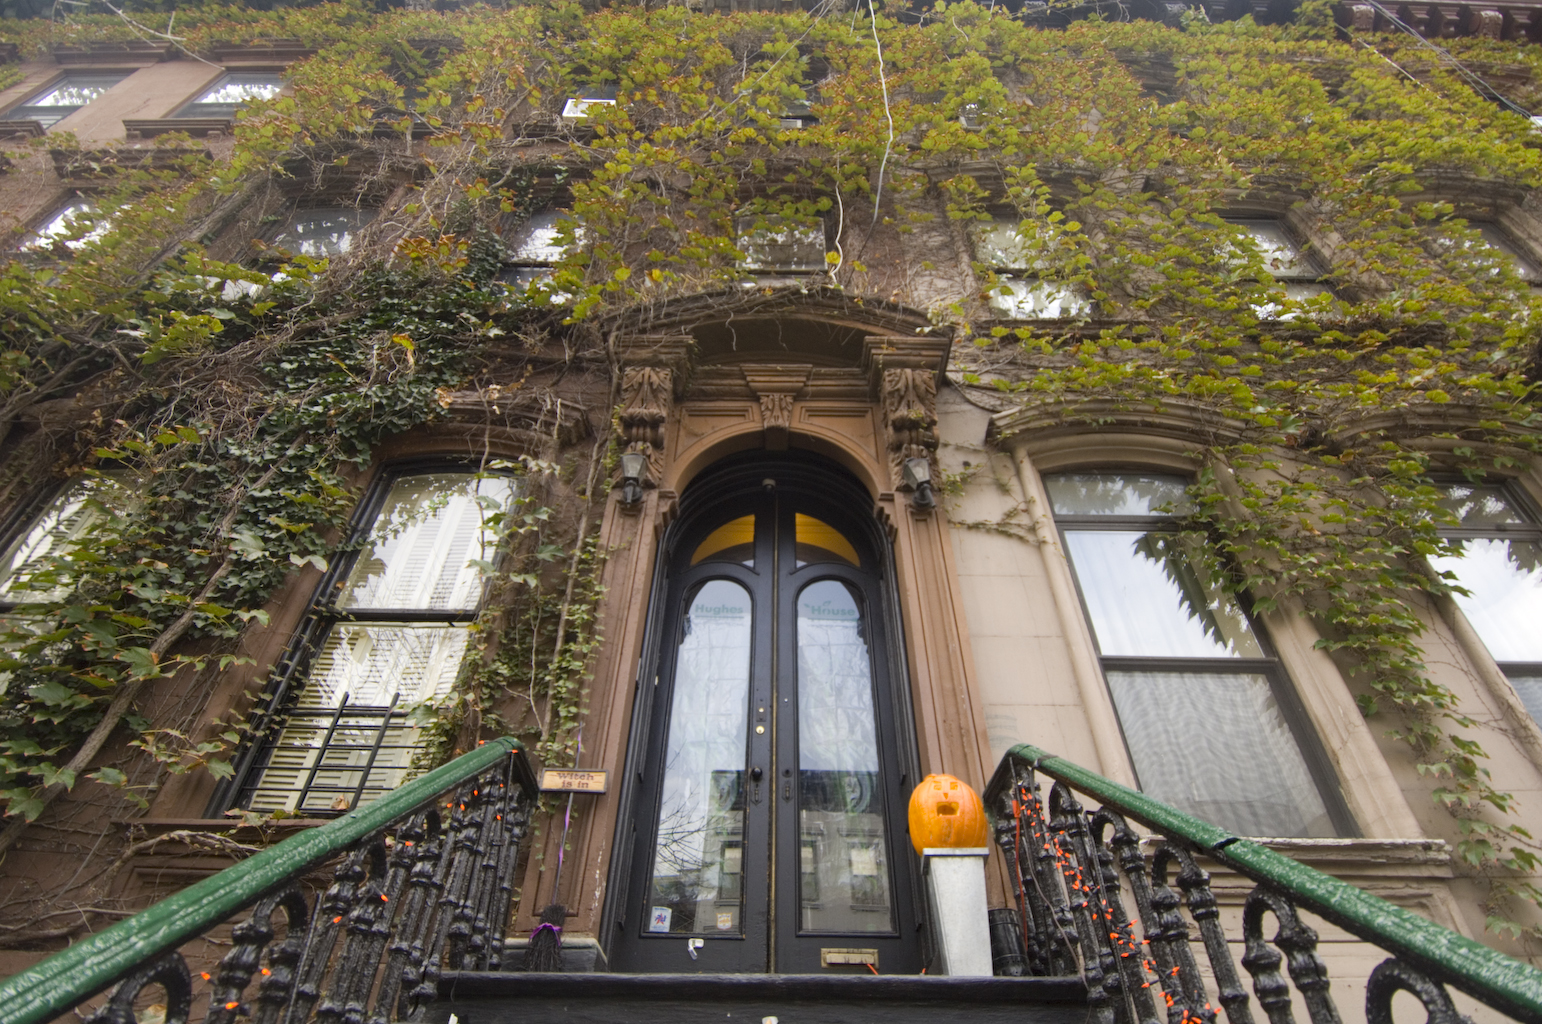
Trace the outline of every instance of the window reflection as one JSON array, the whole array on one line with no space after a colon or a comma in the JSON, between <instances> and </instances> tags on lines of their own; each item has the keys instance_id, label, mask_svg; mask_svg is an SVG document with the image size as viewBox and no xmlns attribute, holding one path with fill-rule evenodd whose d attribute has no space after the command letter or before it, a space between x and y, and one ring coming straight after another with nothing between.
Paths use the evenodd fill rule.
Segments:
<instances>
[{"instance_id":1,"label":"window reflection","mask_svg":"<svg viewBox=\"0 0 1542 1024\"><path fill-rule=\"evenodd\" d=\"M743 776L746 760L752 613L751 597L744 587L729 580L711 580L691 598L676 656L654 861L651 874L646 932L655 933L742 933L742 891L744 812Z\"/></svg>"},{"instance_id":2,"label":"window reflection","mask_svg":"<svg viewBox=\"0 0 1542 1024\"><path fill-rule=\"evenodd\" d=\"M514 497L514 482L506 477L476 477L465 474L421 474L399 478L391 487L364 548L346 579L339 605L351 609L395 609L474 610L480 602L484 569L493 557L498 532L488 518L503 511Z\"/></svg>"},{"instance_id":3,"label":"window reflection","mask_svg":"<svg viewBox=\"0 0 1542 1024\"><path fill-rule=\"evenodd\" d=\"M800 929L807 932L889 932L893 930L887 844L884 831L871 662L859 604L851 590L838 580L823 580L804 587L797 598L800 873Z\"/></svg>"},{"instance_id":4,"label":"window reflection","mask_svg":"<svg viewBox=\"0 0 1542 1024\"><path fill-rule=\"evenodd\" d=\"M1241 605L1215 581L1214 557L1201 536L1173 529L1170 514L1190 508L1183 478L1141 473L1065 473L1043 478L1099 651L1110 692L1142 791L1230 831L1255 836L1331 836L1337 834L1321 785L1302 752L1296 732L1279 701L1284 682Z\"/></svg>"},{"instance_id":5,"label":"window reflection","mask_svg":"<svg viewBox=\"0 0 1542 1024\"><path fill-rule=\"evenodd\" d=\"M1442 528L1454 552L1430 557L1432 567L1455 582L1466 592L1453 594L1455 601L1511 682L1534 719L1542 721L1542 632L1536 625L1542 621L1542 526L1532 520L1523 505L1502 486L1462 484L1447 484L1442 503L1456 519L1456 525Z\"/></svg>"}]
</instances>

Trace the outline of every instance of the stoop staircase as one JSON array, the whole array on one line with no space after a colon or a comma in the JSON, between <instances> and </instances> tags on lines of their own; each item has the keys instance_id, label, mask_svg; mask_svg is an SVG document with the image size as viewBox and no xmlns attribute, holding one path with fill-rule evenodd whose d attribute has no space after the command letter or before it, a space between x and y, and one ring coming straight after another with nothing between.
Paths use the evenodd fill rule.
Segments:
<instances>
[{"instance_id":1,"label":"stoop staircase","mask_svg":"<svg viewBox=\"0 0 1542 1024\"><path fill-rule=\"evenodd\" d=\"M59 1020L110 988L106 1001L81 1015L90 1024L147 1024L145 1004L162 1004L164 1024L306 1024L381 1024L414 1019L442 1024L510 1024L552 1019L581 1024L951 1024L1215 1024L1294 1024L1298 1011L1315 1024L1341 1024L1314 931L1296 913L1307 909L1389 954L1364 981L1366 1024L1391 1024L1393 995L1410 992L1432 1024L1461 1023L1448 986L1486 1006L1483 1017L1542 1024L1542 973L1360 890L1025 744L1007 754L986 793L1018 905L991 913L997 978L857 975L632 975L597 973L516 973L507 937L514 869L537 792L528 765L514 740L489 742L374 803L286 840L0 983L0 1024L39 1024ZM1228 939L1203 860L1226 867L1257 883L1241 907L1241 943ZM179 949L244 912L217 967L194 976ZM311 905L299 884L305 875L334 860L333 882Z\"/></svg>"}]
</instances>

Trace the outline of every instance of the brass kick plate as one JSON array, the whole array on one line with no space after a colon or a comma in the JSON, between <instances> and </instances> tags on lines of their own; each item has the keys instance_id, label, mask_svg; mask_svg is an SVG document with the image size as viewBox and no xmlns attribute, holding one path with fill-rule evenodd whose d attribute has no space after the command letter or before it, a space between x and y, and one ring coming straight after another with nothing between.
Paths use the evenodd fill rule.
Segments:
<instances>
[{"instance_id":1,"label":"brass kick plate","mask_svg":"<svg viewBox=\"0 0 1542 1024\"><path fill-rule=\"evenodd\" d=\"M879 964L878 951L874 949L840 948L821 948L821 967L856 966L870 966L876 969Z\"/></svg>"}]
</instances>

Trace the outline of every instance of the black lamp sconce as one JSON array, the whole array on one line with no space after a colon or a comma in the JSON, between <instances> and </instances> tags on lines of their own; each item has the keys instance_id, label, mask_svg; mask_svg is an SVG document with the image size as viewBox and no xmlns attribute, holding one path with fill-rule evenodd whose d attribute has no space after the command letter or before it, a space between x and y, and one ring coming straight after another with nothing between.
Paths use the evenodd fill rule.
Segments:
<instances>
[{"instance_id":1,"label":"black lamp sconce","mask_svg":"<svg viewBox=\"0 0 1542 1024\"><path fill-rule=\"evenodd\" d=\"M905 486L912 491L911 503L913 508L925 510L935 509L936 503L933 487L930 461L926 458L908 458L903 465L903 475Z\"/></svg>"},{"instance_id":2,"label":"black lamp sconce","mask_svg":"<svg viewBox=\"0 0 1542 1024\"><path fill-rule=\"evenodd\" d=\"M641 502L643 495L643 484L647 471L647 457L639 452L630 451L620 454L621 495L621 503L626 506L635 506Z\"/></svg>"}]
</instances>

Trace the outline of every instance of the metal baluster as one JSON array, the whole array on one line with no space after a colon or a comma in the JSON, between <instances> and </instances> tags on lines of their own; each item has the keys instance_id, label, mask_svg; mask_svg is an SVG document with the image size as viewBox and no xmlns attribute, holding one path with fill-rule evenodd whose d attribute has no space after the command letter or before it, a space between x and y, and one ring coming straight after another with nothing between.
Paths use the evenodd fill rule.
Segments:
<instances>
[{"instance_id":1,"label":"metal baluster","mask_svg":"<svg viewBox=\"0 0 1542 1024\"><path fill-rule=\"evenodd\" d=\"M1024 860L1032 886L1031 895L1039 897L1035 905L1041 928L1046 954L1043 974L1052 976L1080 974L1080 967L1075 952L1078 940L1064 896L1049 820L1030 774L1029 785L1021 788L1026 837L1028 846Z\"/></svg>"},{"instance_id":2,"label":"metal baluster","mask_svg":"<svg viewBox=\"0 0 1542 1024\"><path fill-rule=\"evenodd\" d=\"M1032 975L1041 976L1048 973L1049 950L1041 901L1030 899L1027 859L1030 855L1031 836L1024 836L1026 811L1022 795L1031 781L1031 772L1014 764L1014 783L1002 794L1000 811L996 824L997 840L1003 851L1014 887L1028 972Z\"/></svg>"},{"instance_id":3,"label":"metal baluster","mask_svg":"<svg viewBox=\"0 0 1542 1024\"><path fill-rule=\"evenodd\" d=\"M440 896L436 906L435 925L421 977L412 994L415 1002L420 1005L433 1000L437 994L437 983L442 964L448 962L447 948L459 909L464 903L472 859L475 855L476 823L470 801L472 786L464 785L449 801L452 813L451 824L443 844Z\"/></svg>"},{"instance_id":4,"label":"metal baluster","mask_svg":"<svg viewBox=\"0 0 1542 1024\"><path fill-rule=\"evenodd\" d=\"M396 1019L407 1019L424 998L433 998L433 992L424 993L433 939L437 935L442 897L449 868L449 859L446 846L448 834L442 824L442 820L437 811L428 819L428 834L421 844L423 848L412 872L410 885L421 890L421 906L415 927L398 933L398 943L404 945L400 985L395 1011ZM383 1008L389 1011L390 1007L382 1003Z\"/></svg>"},{"instance_id":5,"label":"metal baluster","mask_svg":"<svg viewBox=\"0 0 1542 1024\"><path fill-rule=\"evenodd\" d=\"M505 765L500 784L500 813L505 835L501 859L497 869L497 891L491 916L494 929L489 941L485 969L496 972L501 967L506 935L513 901L514 877L520 848L525 838L528 820L528 802L523 799L522 789L515 780L511 761Z\"/></svg>"},{"instance_id":6,"label":"metal baluster","mask_svg":"<svg viewBox=\"0 0 1542 1024\"><path fill-rule=\"evenodd\" d=\"M1392 999L1397 991L1407 991L1419 999L1427 1014L1426 1024L1473 1024L1472 1020L1457 1011L1443 985L1433 980L1417 969L1394 957L1384 961L1371 972L1366 985L1366 1012L1367 1024L1393 1024Z\"/></svg>"},{"instance_id":7,"label":"metal baluster","mask_svg":"<svg viewBox=\"0 0 1542 1024\"><path fill-rule=\"evenodd\" d=\"M1154 949L1160 944L1167 952L1169 962L1163 982L1164 991L1171 1000L1169 1007L1169 1020L1174 1022L1194 1017L1206 1024L1212 1024L1216 1013L1210 1004L1192 952L1188 927L1180 912L1181 898L1167 883L1168 865L1182 852L1166 841L1153 854L1150 862L1151 902L1155 932L1147 931Z\"/></svg>"},{"instance_id":8,"label":"metal baluster","mask_svg":"<svg viewBox=\"0 0 1542 1024\"><path fill-rule=\"evenodd\" d=\"M232 947L219 961L211 988L207 1024L234 1024L238 1016L248 1016L251 1009L243 1004L243 995L260 966L263 953L275 934L271 918L285 894L277 894L258 901L246 920L234 926L231 933Z\"/></svg>"},{"instance_id":9,"label":"metal baluster","mask_svg":"<svg viewBox=\"0 0 1542 1024\"><path fill-rule=\"evenodd\" d=\"M268 951L268 969L259 985L253 1024L276 1024L293 996L297 977L296 970L303 956L311 918L310 908L299 889L292 886L275 898L286 913L286 937L282 942Z\"/></svg>"},{"instance_id":10,"label":"metal baluster","mask_svg":"<svg viewBox=\"0 0 1542 1024\"><path fill-rule=\"evenodd\" d=\"M473 791L478 817L477 859L474 864L467 904L461 913L466 923L465 932L456 950L458 970L483 970L488 954L491 908L497 889L497 874L504 842L504 828L500 814L501 791L484 775Z\"/></svg>"},{"instance_id":11,"label":"metal baluster","mask_svg":"<svg viewBox=\"0 0 1542 1024\"><path fill-rule=\"evenodd\" d=\"M334 880L317 904L300 962L296 972L296 982L283 1020L284 1024L302 1024L309 1019L311 1010L321 996L323 983L338 934L343 930L343 923L353 904L357 889L366 877L364 862L368 854L367 841L347 854L334 873Z\"/></svg>"},{"instance_id":12,"label":"metal baluster","mask_svg":"<svg viewBox=\"0 0 1542 1024\"><path fill-rule=\"evenodd\" d=\"M1218 906L1210 884L1210 875L1202 869L1187 851L1173 847L1173 854L1180 866L1176 884L1183 893L1191 916L1198 927L1217 985L1220 1002L1225 1009L1229 1024L1254 1024L1247 993L1236 970L1225 933L1220 923Z\"/></svg>"},{"instance_id":13,"label":"metal baluster","mask_svg":"<svg viewBox=\"0 0 1542 1024\"><path fill-rule=\"evenodd\" d=\"M1262 938L1262 924L1264 913L1276 910L1275 904L1281 901L1270 891L1259 885L1250 893L1243 907L1243 924L1245 947L1242 963L1254 979L1254 992L1269 1018L1271 1024L1294 1024L1289 985L1278 969L1285 957Z\"/></svg>"},{"instance_id":14,"label":"metal baluster","mask_svg":"<svg viewBox=\"0 0 1542 1024\"><path fill-rule=\"evenodd\" d=\"M414 936L421 938L420 932L434 899L433 877L437 859L437 844L430 846L427 841L431 832L437 832L438 813L430 811L413 814L397 833L393 860L405 861L405 880L398 895L392 897L396 904L395 920L370 1021L374 1024L396 1019L402 1015L398 1005L412 960ZM421 966L421 942L415 966Z\"/></svg>"},{"instance_id":15,"label":"metal baluster","mask_svg":"<svg viewBox=\"0 0 1542 1024\"><path fill-rule=\"evenodd\" d=\"M1103 898L1110 924L1110 936L1118 952L1118 967L1123 983L1123 990L1130 1003L1135 1019L1142 1024L1158 1024L1157 1009L1146 970L1147 956L1132 932L1134 921L1129 918L1123 904L1114 849L1102 839L1103 828L1111 828L1115 843L1126 837L1134 843L1138 856L1138 840L1122 816L1104 806L1093 817L1091 823L1092 834L1096 844Z\"/></svg>"},{"instance_id":16,"label":"metal baluster","mask_svg":"<svg viewBox=\"0 0 1542 1024\"><path fill-rule=\"evenodd\" d=\"M188 1024L192 1003L192 981L186 962L178 951L173 950L128 973L114 990L106 1003L86 1019L85 1024L138 1024L133 1005L144 989L160 984L166 994L165 1024Z\"/></svg>"},{"instance_id":17,"label":"metal baluster","mask_svg":"<svg viewBox=\"0 0 1542 1024\"><path fill-rule=\"evenodd\" d=\"M1274 913L1280 927L1273 942L1284 953L1291 978L1306 1003L1310 1020L1317 1024L1340 1024L1340 1018L1332 1001L1326 965L1316 954L1317 936L1315 930L1301 921L1292 902L1282 894L1260 887L1249 897L1249 901ZM1258 927L1261 935L1262 912L1259 911ZM1244 929L1247 924L1245 905Z\"/></svg>"},{"instance_id":18,"label":"metal baluster","mask_svg":"<svg viewBox=\"0 0 1542 1024\"><path fill-rule=\"evenodd\" d=\"M352 904L345 916L343 947L335 959L316 1012L316 1019L327 1024L361 1024L362 1020L349 1020L348 1010L356 1000L356 991L361 983L360 974L366 963L364 955L383 904L382 882L386 871L386 854L383 837L377 834L362 842L361 847L366 854L363 862L367 870L356 886ZM367 986L373 980L374 964L370 962L368 972L362 983Z\"/></svg>"},{"instance_id":19,"label":"metal baluster","mask_svg":"<svg viewBox=\"0 0 1542 1024\"><path fill-rule=\"evenodd\" d=\"M1050 823L1054 836L1056 855L1069 901L1069 908L1082 953L1081 973L1088 989L1088 1021L1114 1022L1124 1003L1108 986L1108 980L1117 978L1113 955L1095 922L1090 907L1093 884L1090 876L1095 869L1088 863L1080 846L1077 833L1085 826L1084 812L1071 790L1057 781L1049 793Z\"/></svg>"}]
</instances>

